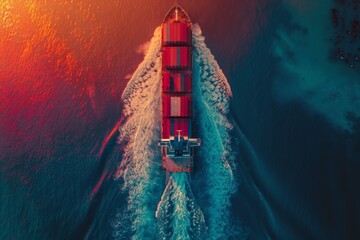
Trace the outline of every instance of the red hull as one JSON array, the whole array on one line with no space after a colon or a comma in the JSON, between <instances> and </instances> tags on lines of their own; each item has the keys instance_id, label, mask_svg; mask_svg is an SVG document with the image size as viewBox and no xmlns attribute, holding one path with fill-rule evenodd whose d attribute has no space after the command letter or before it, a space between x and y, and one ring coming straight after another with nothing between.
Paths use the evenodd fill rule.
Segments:
<instances>
[{"instance_id":1,"label":"red hull","mask_svg":"<svg viewBox=\"0 0 360 240\"><path fill-rule=\"evenodd\" d=\"M189 18L183 9L176 4L167 14L162 25L162 139L172 139L178 135L188 139L192 137L192 81L193 62L192 57L192 26ZM168 150L171 148L169 144L169 149L165 147L162 148L163 158L162 164L164 169L169 172L188 172L192 171L193 161L192 151L190 149L190 156L185 155L174 157L170 156Z\"/></svg>"}]
</instances>

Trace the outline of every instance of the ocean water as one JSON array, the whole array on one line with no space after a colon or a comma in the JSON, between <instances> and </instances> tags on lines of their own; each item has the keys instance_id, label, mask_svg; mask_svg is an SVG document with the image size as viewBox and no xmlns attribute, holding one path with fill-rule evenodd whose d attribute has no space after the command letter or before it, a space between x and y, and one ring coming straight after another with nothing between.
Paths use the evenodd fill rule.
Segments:
<instances>
[{"instance_id":1,"label":"ocean water","mask_svg":"<svg viewBox=\"0 0 360 240\"><path fill-rule=\"evenodd\" d=\"M167 177L161 170L158 146L159 76L158 27L173 2L155 1L39 1L1 0L0 8L0 239L204 239L358 239L360 235L360 194L358 190L360 163L360 144L359 61L360 53L359 24L360 2L355 0L299 1L295 0L217 1L178 1L196 24L194 28L195 109L199 117L196 127L204 145L197 151L198 161L192 174L175 174Z\"/></svg>"},{"instance_id":2,"label":"ocean water","mask_svg":"<svg viewBox=\"0 0 360 240\"><path fill-rule=\"evenodd\" d=\"M202 148L196 160L196 165L202 165L201 170L194 174L179 173L167 174L161 169L161 155L157 144L160 138L161 102L161 27L157 28L147 50L143 61L138 67L129 81L122 95L124 121L119 126L118 144L125 149L115 177L122 182L122 189L127 196L127 204L120 209L114 221L115 238L121 239L125 236L132 239L140 239L156 237L160 239L202 239L208 236L215 239L226 238L235 234L233 229L229 230L225 228L233 225L229 214L230 198L235 189L236 184L233 173L235 151L232 151L230 131L232 126L226 115L229 113L229 99L232 93L227 80L210 51L206 46L199 25L194 24L193 31L194 61L193 86L194 96L193 100L196 116L204 121L195 121L198 136L202 138ZM192 189L202 189L202 194L194 193ZM233 226L237 228L241 230L241 226ZM210 180L207 176L213 176ZM237 237L243 237L238 233Z\"/></svg>"}]
</instances>

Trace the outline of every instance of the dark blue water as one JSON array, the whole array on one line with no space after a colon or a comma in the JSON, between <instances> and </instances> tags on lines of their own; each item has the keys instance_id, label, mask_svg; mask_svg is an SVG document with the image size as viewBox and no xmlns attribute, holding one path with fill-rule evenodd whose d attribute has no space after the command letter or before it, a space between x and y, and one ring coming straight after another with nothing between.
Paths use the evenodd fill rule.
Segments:
<instances>
[{"instance_id":1,"label":"dark blue water","mask_svg":"<svg viewBox=\"0 0 360 240\"><path fill-rule=\"evenodd\" d=\"M359 71L360 41L356 34L356 23L360 10L358 1L329 1L318 3L307 1L242 1L181 3L192 19L200 24L208 46L212 51L230 83L233 93L230 118L237 124L232 133L238 153L236 175L238 190L232 198L231 216L233 224L241 226L247 239L359 239L360 194L358 190L360 163L360 102ZM111 132L121 118L120 96L131 73L142 60L142 56L136 53L138 46L149 40L172 3L139 1L135 3L107 3L82 1L75 3L31 1L24 5L21 1L3 1L0 5L1 37L0 46L0 239L114 239L114 224L119 210L126 205L126 192L121 190L122 182L113 177L121 160L122 148L116 143L117 131ZM333 8L338 12L338 24L334 24ZM127 240L130 236L115 236Z\"/></svg>"}]
</instances>

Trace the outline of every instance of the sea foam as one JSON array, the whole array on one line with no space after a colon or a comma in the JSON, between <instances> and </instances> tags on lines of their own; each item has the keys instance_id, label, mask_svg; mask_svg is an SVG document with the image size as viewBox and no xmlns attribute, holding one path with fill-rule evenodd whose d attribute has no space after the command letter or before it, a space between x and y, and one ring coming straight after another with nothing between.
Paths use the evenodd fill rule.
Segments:
<instances>
[{"instance_id":1,"label":"sea foam","mask_svg":"<svg viewBox=\"0 0 360 240\"><path fill-rule=\"evenodd\" d=\"M156 29L144 59L132 76L122 96L124 121L119 128L119 133L118 143L124 147L124 153L116 175L124 191L128 193L126 206L120 209L114 222L114 237L120 239L125 236L129 236L133 239L201 239L206 236L212 239L225 239L230 223L230 197L236 189L236 183L233 176L235 154L232 152L230 132L232 126L227 117L229 109L229 101L232 93L228 81L208 48L207 48L199 26L195 24L193 28L194 62L193 87L193 100L196 125L198 129L196 133L202 140L202 144L196 156L195 162L201 162L202 168L194 176L191 183L189 173L165 173L161 168L161 154L157 143L160 138L161 106L161 27ZM191 186L199 186L201 181L203 189L195 189L204 193L195 198Z\"/></svg>"}]
</instances>

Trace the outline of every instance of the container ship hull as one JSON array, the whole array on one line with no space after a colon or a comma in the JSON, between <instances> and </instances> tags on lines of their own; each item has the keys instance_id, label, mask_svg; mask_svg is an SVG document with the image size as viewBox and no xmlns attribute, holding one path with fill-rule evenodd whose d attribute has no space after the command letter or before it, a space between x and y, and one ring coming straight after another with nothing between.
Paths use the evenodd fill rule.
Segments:
<instances>
[{"instance_id":1,"label":"container ship hull","mask_svg":"<svg viewBox=\"0 0 360 240\"><path fill-rule=\"evenodd\" d=\"M160 145L162 149L162 166L166 172L191 172L193 168L193 147L200 146L200 139L193 138L193 129L192 84L193 63L192 52L192 24L186 12L179 6L175 5L167 14L162 24L162 44L161 48L162 52L162 111L161 136Z\"/></svg>"}]
</instances>

